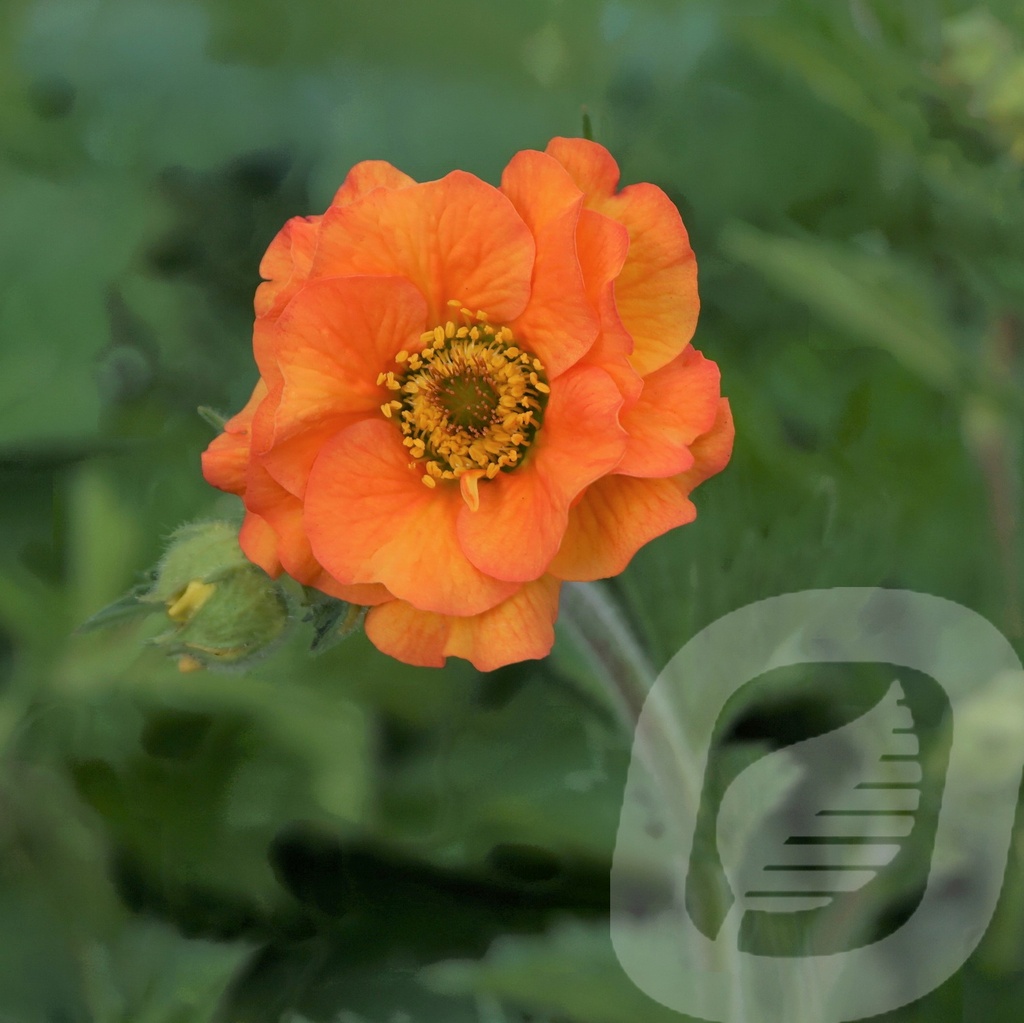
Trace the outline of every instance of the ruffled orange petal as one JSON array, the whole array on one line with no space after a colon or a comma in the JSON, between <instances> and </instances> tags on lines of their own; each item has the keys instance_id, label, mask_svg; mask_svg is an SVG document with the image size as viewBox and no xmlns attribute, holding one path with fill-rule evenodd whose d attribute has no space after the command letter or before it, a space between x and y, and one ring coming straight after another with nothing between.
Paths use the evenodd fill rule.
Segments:
<instances>
[{"instance_id":1,"label":"ruffled orange petal","mask_svg":"<svg viewBox=\"0 0 1024 1023\"><path fill-rule=\"evenodd\" d=\"M536 579L545 572L560 544L567 525L571 503L587 485L612 470L622 457L627 437L617 421L623 398L609 375L596 367L580 366L569 371L555 382L535 443L523 465L511 472L501 473L492 481L480 481L478 510L464 507L458 517L458 538L471 563L492 577L522 582Z\"/></svg>"},{"instance_id":2,"label":"ruffled orange petal","mask_svg":"<svg viewBox=\"0 0 1024 1023\"><path fill-rule=\"evenodd\" d=\"M259 456L261 464L276 482L300 500L305 494L311 469L323 445L336 434L367 417L367 412L352 413L327 415L322 421L312 423L294 435L276 443Z\"/></svg>"},{"instance_id":3,"label":"ruffled orange petal","mask_svg":"<svg viewBox=\"0 0 1024 1023\"><path fill-rule=\"evenodd\" d=\"M610 218L585 208L581 213L577 229L577 252L589 301L597 309L604 298L608 296L613 283L620 273L627 257L629 245L628 233L623 226Z\"/></svg>"},{"instance_id":4,"label":"ruffled orange petal","mask_svg":"<svg viewBox=\"0 0 1024 1023\"><path fill-rule=\"evenodd\" d=\"M380 160L367 160L354 165L333 198L332 205L337 206L350 204L377 188L394 189L416 184L415 180L386 161Z\"/></svg>"},{"instance_id":5,"label":"ruffled orange petal","mask_svg":"<svg viewBox=\"0 0 1024 1023\"><path fill-rule=\"evenodd\" d=\"M615 472L636 476L661 477L679 474L692 466L693 458L688 447L696 438L711 429L717 412L720 390L720 373L717 365L689 346L683 353L670 363L645 378L643 390L636 405L622 416L622 422L629 435L626 452Z\"/></svg>"},{"instance_id":6,"label":"ruffled orange petal","mask_svg":"<svg viewBox=\"0 0 1024 1023\"><path fill-rule=\"evenodd\" d=\"M694 441L690 448L695 463L685 472L667 479L649 479L618 475L607 476L590 486L579 503L572 510L563 543L549 570L560 579L585 581L614 576L623 571L638 549L656 537L695 518L697 511L687 495L699 484L725 467L731 454L734 432L730 408L727 399L719 399L715 422L708 432Z\"/></svg>"},{"instance_id":7,"label":"ruffled orange petal","mask_svg":"<svg viewBox=\"0 0 1024 1023\"><path fill-rule=\"evenodd\" d=\"M404 601L393 601L372 609L366 620L366 632L371 641L383 652L411 664L432 667L443 667L447 656L457 656L468 660L479 670L488 671L519 661L544 657L550 652L554 639L553 624L557 616L560 582L549 575L524 585L511 597L495 607L479 615L462 618L421 611Z\"/></svg>"},{"instance_id":8,"label":"ruffled orange petal","mask_svg":"<svg viewBox=\"0 0 1024 1023\"><path fill-rule=\"evenodd\" d=\"M606 211L626 226L630 236L630 253L615 286L616 304L621 320L634 339L633 366L643 377L666 364L683 350L694 334L699 311L696 261L684 226L675 206L662 190L651 184L631 185L607 203Z\"/></svg>"},{"instance_id":9,"label":"ruffled orange petal","mask_svg":"<svg viewBox=\"0 0 1024 1023\"><path fill-rule=\"evenodd\" d=\"M310 276L322 216L293 217L271 242L260 264L260 274L266 281L257 288L255 299L255 310L258 317L274 317L280 312ZM378 188L393 189L415 184L413 179L385 161L371 160L355 165L334 197L332 205L339 206L349 204Z\"/></svg>"},{"instance_id":10,"label":"ruffled orange petal","mask_svg":"<svg viewBox=\"0 0 1024 1023\"><path fill-rule=\"evenodd\" d=\"M278 557L279 540L273 529L263 517L248 510L239 531L239 544L248 559L266 571L271 577L276 578L282 573L283 567Z\"/></svg>"},{"instance_id":11,"label":"ruffled orange petal","mask_svg":"<svg viewBox=\"0 0 1024 1023\"><path fill-rule=\"evenodd\" d=\"M714 421L708 432L695 440L690 449L695 463L687 470L674 478L677 485L683 490L688 493L705 480L723 470L731 458L735 434L734 423L728 398L719 398Z\"/></svg>"},{"instance_id":12,"label":"ruffled orange petal","mask_svg":"<svg viewBox=\"0 0 1024 1023\"><path fill-rule=\"evenodd\" d=\"M672 479L651 479L614 475L601 479L588 488L581 501L573 508L562 545L550 566L550 571L561 579L586 581L614 576L623 570L640 547L669 530L692 521L697 510Z\"/></svg>"},{"instance_id":13,"label":"ruffled orange petal","mask_svg":"<svg viewBox=\"0 0 1024 1023\"><path fill-rule=\"evenodd\" d=\"M599 329L599 321L590 302L576 253L576 230L584 196L564 170L553 158L536 151L522 151L511 160L503 174L501 187L533 234L537 246L529 302L523 313L510 325L518 342L542 360L550 381L578 361L592 345Z\"/></svg>"},{"instance_id":14,"label":"ruffled orange petal","mask_svg":"<svg viewBox=\"0 0 1024 1023\"><path fill-rule=\"evenodd\" d=\"M451 311L446 302L455 298L473 309L485 311L494 323L509 323L521 314L528 301L535 250L534 239L511 203L501 192L468 173L456 171L439 180L397 189L376 189L350 205L331 208L325 215L313 264L313 277L328 277L357 275L400 276L413 282L428 302L428 320L435 325L448 319Z\"/></svg>"},{"instance_id":15,"label":"ruffled orange petal","mask_svg":"<svg viewBox=\"0 0 1024 1023\"><path fill-rule=\"evenodd\" d=\"M605 148L583 139L557 138L548 145L547 152L560 162L586 194L586 205L626 226L630 240L629 254L614 288L619 316L635 342L631 363L642 377L663 366L680 353L692 338L699 310L696 263L686 231L675 205L661 189L648 183L632 185L615 195L619 172L615 162Z\"/></svg>"},{"instance_id":16,"label":"ruffled orange petal","mask_svg":"<svg viewBox=\"0 0 1024 1023\"><path fill-rule=\"evenodd\" d=\"M561 164L588 198L588 206L597 198L613 195L620 179L620 170L616 161L605 147L582 138L554 137L544 150Z\"/></svg>"},{"instance_id":17,"label":"ruffled orange petal","mask_svg":"<svg viewBox=\"0 0 1024 1023\"><path fill-rule=\"evenodd\" d=\"M316 558L336 580L346 583L381 582L396 596L426 610L455 615L475 615L496 605L516 591L516 584L489 577L475 567L461 551L456 535L456 519L463 504L458 487L440 486L431 491L420 482L420 474L409 467L409 455L394 424L383 419L360 422L328 441L314 464L306 493L304 524Z\"/></svg>"},{"instance_id":18,"label":"ruffled orange petal","mask_svg":"<svg viewBox=\"0 0 1024 1023\"><path fill-rule=\"evenodd\" d=\"M207 482L221 490L239 495L244 492L246 471L250 452L250 442L248 433L242 434L224 432L214 439L201 456L202 471Z\"/></svg>"},{"instance_id":19,"label":"ruffled orange petal","mask_svg":"<svg viewBox=\"0 0 1024 1023\"><path fill-rule=\"evenodd\" d=\"M379 407L391 394L376 381L379 374L394 365L394 357L400 350L419 350L427 312L423 298L412 284L398 278L355 277L312 281L307 285L301 302L288 306L268 332L264 344L272 349L282 383L263 406L254 430L257 451L264 455L264 464L286 488L301 496L317 447L334 434L366 415L379 415Z\"/></svg>"},{"instance_id":20,"label":"ruffled orange petal","mask_svg":"<svg viewBox=\"0 0 1024 1023\"><path fill-rule=\"evenodd\" d=\"M260 263L259 272L264 281L256 290L254 302L257 317L272 317L277 315L304 284L310 273L319 228L322 220L320 216L291 218L272 241Z\"/></svg>"},{"instance_id":21,"label":"ruffled orange petal","mask_svg":"<svg viewBox=\"0 0 1024 1023\"><path fill-rule=\"evenodd\" d=\"M303 524L303 507L301 501L278 485L257 462L250 466L245 500L248 510L246 522L255 518L261 525L253 525L250 536L243 527L240 541L244 554L271 574L279 574L282 569L299 582L341 599L365 605L378 604L392 597L381 585L343 585L327 573L313 555ZM267 565L277 565L275 572Z\"/></svg>"},{"instance_id":22,"label":"ruffled orange petal","mask_svg":"<svg viewBox=\"0 0 1024 1023\"><path fill-rule=\"evenodd\" d=\"M244 408L225 423L224 432L212 441L202 456L202 469L205 479L214 486L222 490L239 495L245 491L246 474L251 445L250 431L255 412L267 395L268 390L264 381L260 378Z\"/></svg>"},{"instance_id":23,"label":"ruffled orange petal","mask_svg":"<svg viewBox=\"0 0 1024 1023\"><path fill-rule=\"evenodd\" d=\"M594 343L581 361L585 364L600 366L613 377L624 399L624 410L630 408L638 398L642 388L642 380L629 363L633 348L633 341L621 321L615 304L614 285L626 258L629 242L627 229L611 219L586 208L581 214L577 230L577 250L590 301L599 312L600 330Z\"/></svg>"}]
</instances>

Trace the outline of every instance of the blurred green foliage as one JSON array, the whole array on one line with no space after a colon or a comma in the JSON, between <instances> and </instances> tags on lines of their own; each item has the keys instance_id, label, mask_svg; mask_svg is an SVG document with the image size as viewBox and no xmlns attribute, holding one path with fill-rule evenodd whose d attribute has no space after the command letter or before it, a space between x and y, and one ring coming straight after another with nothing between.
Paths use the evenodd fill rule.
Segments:
<instances>
[{"instance_id":1,"label":"blurred green foliage","mask_svg":"<svg viewBox=\"0 0 1024 1023\"><path fill-rule=\"evenodd\" d=\"M607 936L607 880L629 743L568 629L550 659L482 675L460 662L432 672L388 661L359 636L311 660L297 638L247 674L179 673L136 625L78 635L77 625L144 578L169 533L190 519L237 512L201 480L198 458L211 433L194 408L238 409L256 378L248 340L259 256L288 216L321 211L354 161L384 157L422 180L460 166L493 181L513 152L581 131L583 106L629 181L654 180L680 205L700 261L703 311L696 344L719 363L738 427L731 468L699 490L697 522L648 546L610 587L656 669L705 623L756 598L813 586L890 585L936 593L978 610L1019 643L1022 635L1020 505L1024 322L1024 9L1014 0L550 0L369 3L361 0L5 0L0 15L0 410L0 1020L16 1023L361 1023L549 1020L630 1023L676 1016L636 991L615 962ZM999 911L988 936L961 975L891 1020L1017 1020L1024 989L1024 874L1019 841Z\"/></svg>"}]
</instances>

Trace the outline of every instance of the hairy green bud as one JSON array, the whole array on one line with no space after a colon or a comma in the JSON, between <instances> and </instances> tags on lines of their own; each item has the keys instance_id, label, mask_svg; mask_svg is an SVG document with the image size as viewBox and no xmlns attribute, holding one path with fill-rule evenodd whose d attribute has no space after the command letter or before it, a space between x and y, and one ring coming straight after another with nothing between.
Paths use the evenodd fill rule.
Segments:
<instances>
[{"instance_id":1,"label":"hairy green bud","mask_svg":"<svg viewBox=\"0 0 1024 1023\"><path fill-rule=\"evenodd\" d=\"M84 624L85 629L100 627L128 614L164 614L171 627L152 641L176 658L182 672L213 666L245 668L268 653L286 634L292 621L291 606L283 588L243 555L238 543L237 527L219 520L186 525L171 535L167 551L152 574L152 585L138 587Z\"/></svg>"}]
</instances>

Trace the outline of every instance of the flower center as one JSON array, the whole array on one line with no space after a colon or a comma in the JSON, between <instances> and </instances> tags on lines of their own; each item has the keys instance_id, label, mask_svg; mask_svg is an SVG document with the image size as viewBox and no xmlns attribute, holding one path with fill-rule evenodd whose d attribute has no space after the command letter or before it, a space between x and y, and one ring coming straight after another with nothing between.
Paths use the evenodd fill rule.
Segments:
<instances>
[{"instance_id":1,"label":"flower center","mask_svg":"<svg viewBox=\"0 0 1024 1023\"><path fill-rule=\"evenodd\" d=\"M462 315L462 326L450 321L420 336L425 346L419 353L398 352L396 370L379 374L377 383L393 391L393 398L381 406L384 416L397 420L415 466L423 467L422 483L434 488L438 481L460 479L471 507L476 504L476 482L481 478L493 479L500 471L511 470L521 461L537 430L549 390L540 360L518 346L508 326L493 327L482 312L474 313L452 301Z\"/></svg>"}]
</instances>

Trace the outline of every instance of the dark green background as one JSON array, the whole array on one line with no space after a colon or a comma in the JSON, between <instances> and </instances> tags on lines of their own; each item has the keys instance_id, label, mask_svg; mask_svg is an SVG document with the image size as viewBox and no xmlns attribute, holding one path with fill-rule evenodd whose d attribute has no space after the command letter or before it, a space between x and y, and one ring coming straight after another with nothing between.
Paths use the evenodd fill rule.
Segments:
<instances>
[{"instance_id":1,"label":"dark green background","mask_svg":"<svg viewBox=\"0 0 1024 1023\"><path fill-rule=\"evenodd\" d=\"M481 0L346 2L339 0L4 0L0 22L0 1021L18 1023L136 1023L356 1021L637 1023L681 1018L642 997L614 964L603 915L628 742L565 631L552 658L483 676L460 662L435 672L395 664L358 636L311 661L302 635L251 672L180 674L131 627L77 636L75 626L137 581L181 522L235 509L202 481L198 457L212 433L194 412L200 403L234 412L255 382L249 339L259 256L287 217L321 211L354 161L384 157L421 180L461 167L494 182L513 152L581 131L583 105L629 181L654 180L680 205L699 259L703 311L695 343L720 365L738 429L731 467L697 492L698 521L648 546L612 588L655 668L705 623L756 598L814 586L890 585L940 594L982 613L1019 644L1021 636L1020 456L1024 327L1024 16L1016 0L977 5L951 0ZM994 925L963 973L892 1020L1018 1020L1024 959L1021 872L1014 866Z\"/></svg>"}]
</instances>

